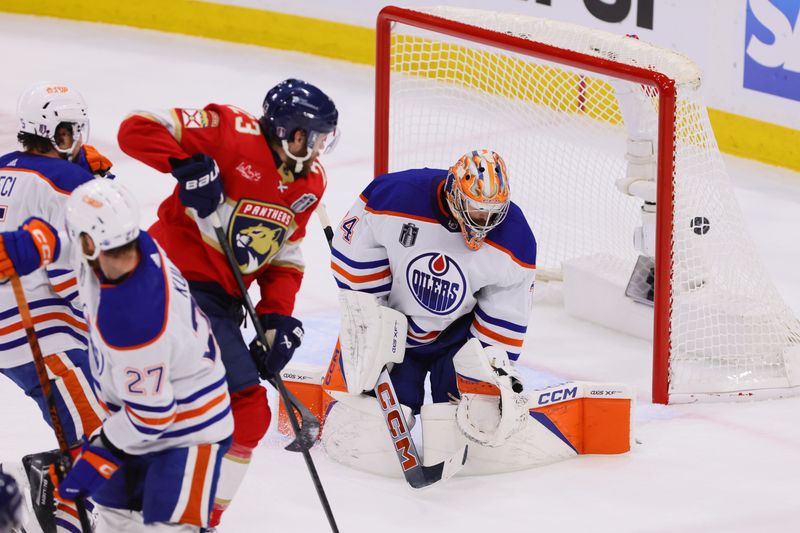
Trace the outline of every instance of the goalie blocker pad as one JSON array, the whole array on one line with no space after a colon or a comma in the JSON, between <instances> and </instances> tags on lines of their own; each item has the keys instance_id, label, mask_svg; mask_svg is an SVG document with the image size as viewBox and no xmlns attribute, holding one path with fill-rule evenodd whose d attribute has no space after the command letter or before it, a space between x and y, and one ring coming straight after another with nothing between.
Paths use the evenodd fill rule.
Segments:
<instances>
[{"instance_id":1,"label":"goalie blocker pad","mask_svg":"<svg viewBox=\"0 0 800 533\"><path fill-rule=\"evenodd\" d=\"M407 330L407 318L400 312L379 304L375 296L370 294L356 291L342 290L339 294L341 313L341 323L339 340L340 354L340 363L348 392L352 394L359 394L373 389L383 368L389 364L402 362L404 355Z\"/></svg>"}]
</instances>

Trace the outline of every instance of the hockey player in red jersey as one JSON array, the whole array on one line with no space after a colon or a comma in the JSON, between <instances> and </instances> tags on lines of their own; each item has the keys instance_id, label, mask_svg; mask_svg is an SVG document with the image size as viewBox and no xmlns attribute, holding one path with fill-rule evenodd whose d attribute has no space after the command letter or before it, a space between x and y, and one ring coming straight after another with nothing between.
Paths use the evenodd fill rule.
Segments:
<instances>
[{"instance_id":1,"label":"hockey player in red jersey","mask_svg":"<svg viewBox=\"0 0 800 533\"><path fill-rule=\"evenodd\" d=\"M303 262L300 247L307 224L325 189L326 177L317 155L331 151L336 143L338 114L334 102L318 88L300 80L288 79L271 88L264 99L262 115L259 119L234 106L211 104L202 109L174 108L162 113L137 111L122 122L118 137L121 150L160 171L172 174L178 182L172 195L160 205L157 222L149 230L189 281L193 296L212 322L214 333L221 347L231 398L235 426L232 447L224 459L212 524L216 524L243 479L254 448L267 431L271 414L260 379L275 375L285 366L303 339L302 323L292 316L295 298L303 276ZM214 211L220 216L247 286L256 280L262 293L256 309L271 345L264 347L254 341L248 346L239 330L244 316L240 292L210 223L206 218Z\"/></svg>"}]
</instances>

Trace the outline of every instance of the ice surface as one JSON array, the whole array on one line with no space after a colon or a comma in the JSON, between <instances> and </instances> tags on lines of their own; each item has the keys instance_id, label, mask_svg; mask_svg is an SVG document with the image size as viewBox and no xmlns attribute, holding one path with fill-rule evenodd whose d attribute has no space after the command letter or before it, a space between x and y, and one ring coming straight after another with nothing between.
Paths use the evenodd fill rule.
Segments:
<instances>
[{"instance_id":1,"label":"ice surface","mask_svg":"<svg viewBox=\"0 0 800 533\"><path fill-rule=\"evenodd\" d=\"M800 398L739 404L650 405L650 349L647 343L566 317L560 309L543 304L534 310L523 360L528 383L543 384L570 379L624 382L636 388L635 434L639 443L630 455L619 457L583 457L531 471L480 478L456 478L441 486L416 493L398 479L384 479L351 470L329 461L318 448L312 452L342 532L398 532L573 531L650 533L800 531ZM92 143L112 159L119 180L138 194L146 223L154 221L157 204L172 189L172 179L124 156L115 143L118 123L130 110L201 106L209 102L231 103L257 114L266 89L287 76L315 82L333 97L340 110L343 138L335 153L323 160L330 180L326 200L332 221L338 220L372 176L373 71L368 67L300 54L131 29L21 16L0 15L0 49L4 49L0 90L0 150L16 150L14 113L17 97L32 81L47 80L69 83L83 93L90 107ZM281 449L285 441L272 430L255 454L249 475L224 520L222 532L324 532L328 527L301 457ZM800 248L800 174L726 157L747 220L778 288L796 313L800 308ZM326 364L337 331L336 288L328 269L327 245L318 225L312 223L303 248L308 265L296 312L306 323L307 339L297 355L297 361ZM55 440L32 403L7 379L0 379L0 461L11 461L26 453L55 446Z\"/></svg>"}]
</instances>

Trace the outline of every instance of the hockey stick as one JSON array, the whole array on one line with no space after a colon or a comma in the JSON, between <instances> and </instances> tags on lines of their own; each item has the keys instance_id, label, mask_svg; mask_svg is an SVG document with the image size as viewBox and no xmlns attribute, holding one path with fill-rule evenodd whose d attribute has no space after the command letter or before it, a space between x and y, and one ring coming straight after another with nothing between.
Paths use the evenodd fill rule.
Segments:
<instances>
[{"instance_id":1,"label":"hockey stick","mask_svg":"<svg viewBox=\"0 0 800 533\"><path fill-rule=\"evenodd\" d=\"M424 466L409 431L409 426L396 395L388 370L384 365L380 373L376 384L373 390L378 401L406 481L413 488L417 489L429 486L439 481L448 479L464 466L467 458L468 445L446 460L431 466ZM324 204L320 203L316 211L331 250L332 248L333 231Z\"/></svg>"},{"instance_id":2,"label":"hockey stick","mask_svg":"<svg viewBox=\"0 0 800 533\"><path fill-rule=\"evenodd\" d=\"M63 458L56 462L56 474L59 481L63 480L71 467L71 461L69 453L69 445L67 441L57 408L55 397L52 390L41 350L35 330L33 321L20 278L14 274L10 279L14 294L28 342L32 352L35 367L41 388L47 404L52 426ZM81 527L83 533L92 533L92 526L82 498L76 498L75 503Z\"/></svg>"},{"instance_id":3,"label":"hockey stick","mask_svg":"<svg viewBox=\"0 0 800 533\"><path fill-rule=\"evenodd\" d=\"M268 380L278 391L285 404L288 417L295 435L295 440L284 449L302 453L313 482L331 528L334 533L339 533L337 525L316 468L310 455L309 449L314 445L319 434L320 427L318 419L287 389L280 376L276 375ZM231 271L236 280L244 301L246 309L256 331L257 337L264 347L269 346L264 330L250 298L233 251L228 240L217 212L212 212L208 218L214 228L217 239L225 254ZM294 410L298 410L303 422L301 429Z\"/></svg>"}]
</instances>

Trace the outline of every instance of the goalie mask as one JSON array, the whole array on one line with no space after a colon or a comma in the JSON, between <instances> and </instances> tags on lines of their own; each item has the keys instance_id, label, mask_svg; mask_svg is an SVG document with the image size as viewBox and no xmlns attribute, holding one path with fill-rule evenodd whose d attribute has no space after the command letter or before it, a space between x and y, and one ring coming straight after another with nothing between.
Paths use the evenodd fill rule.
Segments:
<instances>
[{"instance_id":1,"label":"goalie mask","mask_svg":"<svg viewBox=\"0 0 800 533\"><path fill-rule=\"evenodd\" d=\"M75 250L80 250L80 256L88 260L96 259L101 251L105 251L120 247L135 240L139 234L140 214L137 202L129 191L114 181L103 179L95 179L81 185L72 192L66 203L66 228ZM80 239L80 234L87 234L94 242L94 251L88 255L83 252ZM73 259L78 258L77 253Z\"/></svg>"},{"instance_id":2,"label":"goalie mask","mask_svg":"<svg viewBox=\"0 0 800 533\"><path fill-rule=\"evenodd\" d=\"M459 225L466 244L470 249L477 250L488 233L502 222L507 214L510 203L508 179L505 163L497 153L489 150L471 151L464 155L450 168L445 184L446 199L451 212Z\"/></svg>"},{"instance_id":3,"label":"goalie mask","mask_svg":"<svg viewBox=\"0 0 800 533\"><path fill-rule=\"evenodd\" d=\"M76 91L67 86L50 83L38 83L28 88L21 96L18 102L17 111L20 133L25 133L48 139L59 153L66 158L73 158L81 146L89 140L89 121L86 104L82 96ZM58 130L61 125L71 137L71 143L63 130Z\"/></svg>"}]
</instances>

